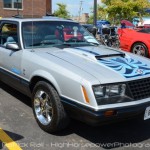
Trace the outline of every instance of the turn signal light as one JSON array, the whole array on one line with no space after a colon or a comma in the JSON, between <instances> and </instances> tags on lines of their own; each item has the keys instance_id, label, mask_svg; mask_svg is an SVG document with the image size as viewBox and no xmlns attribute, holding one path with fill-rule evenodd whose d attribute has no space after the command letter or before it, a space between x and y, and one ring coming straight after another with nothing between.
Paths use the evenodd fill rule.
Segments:
<instances>
[{"instance_id":1,"label":"turn signal light","mask_svg":"<svg viewBox=\"0 0 150 150\"><path fill-rule=\"evenodd\" d=\"M84 97L87 103L90 103L90 101L88 97L88 95L84 86L82 86L82 90L84 95Z\"/></svg>"},{"instance_id":2,"label":"turn signal light","mask_svg":"<svg viewBox=\"0 0 150 150\"><path fill-rule=\"evenodd\" d=\"M116 111L114 110L107 110L109 111L105 111L104 114L105 117L108 117L116 115Z\"/></svg>"}]
</instances>

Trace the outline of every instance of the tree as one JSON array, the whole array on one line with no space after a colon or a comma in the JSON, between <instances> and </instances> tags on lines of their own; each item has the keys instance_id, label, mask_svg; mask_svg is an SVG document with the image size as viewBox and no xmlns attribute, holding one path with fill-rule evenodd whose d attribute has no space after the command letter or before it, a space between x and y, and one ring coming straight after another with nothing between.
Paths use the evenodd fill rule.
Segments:
<instances>
[{"instance_id":1,"label":"tree","mask_svg":"<svg viewBox=\"0 0 150 150\"><path fill-rule=\"evenodd\" d=\"M116 18L121 19L127 19L131 20L134 16L138 16L139 14L141 15L145 15L144 9L147 8L149 8L150 6L149 0L102 0L103 3L107 6L105 11L107 12L109 19L109 20L113 21L111 20L116 20Z\"/></svg>"},{"instance_id":2,"label":"tree","mask_svg":"<svg viewBox=\"0 0 150 150\"><path fill-rule=\"evenodd\" d=\"M97 10L97 20L100 20L108 18L107 17L107 13L105 7L106 6L102 6L98 5L97 8L98 12ZM89 18L87 23L92 24L93 24L94 18L93 13L92 13ZM93 10L93 8L90 9ZM92 11L91 10L91 12L92 12Z\"/></svg>"},{"instance_id":3,"label":"tree","mask_svg":"<svg viewBox=\"0 0 150 150\"><path fill-rule=\"evenodd\" d=\"M111 5L112 0L101 0L101 2L107 5Z\"/></svg>"},{"instance_id":4,"label":"tree","mask_svg":"<svg viewBox=\"0 0 150 150\"><path fill-rule=\"evenodd\" d=\"M105 6L102 6L98 5L97 19L100 20L105 20L107 17L107 10Z\"/></svg>"},{"instance_id":5,"label":"tree","mask_svg":"<svg viewBox=\"0 0 150 150\"><path fill-rule=\"evenodd\" d=\"M67 11L66 6L65 4L61 3L57 3L58 7L58 10L54 11L54 16L56 16L62 18L70 18L69 12Z\"/></svg>"},{"instance_id":6,"label":"tree","mask_svg":"<svg viewBox=\"0 0 150 150\"><path fill-rule=\"evenodd\" d=\"M93 24L94 18L93 14L89 16L87 23L89 24Z\"/></svg>"}]
</instances>

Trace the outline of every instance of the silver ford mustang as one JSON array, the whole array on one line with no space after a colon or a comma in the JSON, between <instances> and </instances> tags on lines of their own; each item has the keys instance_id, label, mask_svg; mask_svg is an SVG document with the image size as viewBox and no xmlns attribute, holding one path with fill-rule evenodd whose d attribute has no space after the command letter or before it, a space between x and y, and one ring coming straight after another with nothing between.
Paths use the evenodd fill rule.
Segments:
<instances>
[{"instance_id":1,"label":"silver ford mustang","mask_svg":"<svg viewBox=\"0 0 150 150\"><path fill-rule=\"evenodd\" d=\"M24 19L16 18L2 19L0 27L0 80L32 98L33 112L39 126L44 130L51 133L63 129L68 125L70 116L92 125L96 125L137 117L143 114L143 119L146 120L150 118L150 60L146 58L138 56L108 47L103 46L87 31L79 24L70 20L66 20L58 18L48 17L49 18L31 19Z\"/></svg>"}]
</instances>

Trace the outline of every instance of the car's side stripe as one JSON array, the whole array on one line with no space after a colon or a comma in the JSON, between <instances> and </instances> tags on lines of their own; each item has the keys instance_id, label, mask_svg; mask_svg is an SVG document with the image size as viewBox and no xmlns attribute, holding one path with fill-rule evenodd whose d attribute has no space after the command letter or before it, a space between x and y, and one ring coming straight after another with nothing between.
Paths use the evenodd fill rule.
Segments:
<instances>
[{"instance_id":1,"label":"car's side stripe","mask_svg":"<svg viewBox=\"0 0 150 150\"><path fill-rule=\"evenodd\" d=\"M11 70L12 72L18 75L22 74L21 73L21 70L18 69L13 67Z\"/></svg>"},{"instance_id":2,"label":"car's side stripe","mask_svg":"<svg viewBox=\"0 0 150 150\"><path fill-rule=\"evenodd\" d=\"M17 90L25 94L30 97L31 95L30 87L29 86L30 82L26 80L25 80L21 77L16 75L16 74L11 73L1 68L0 69L0 75L1 79L0 80L12 87Z\"/></svg>"},{"instance_id":3,"label":"car's side stripe","mask_svg":"<svg viewBox=\"0 0 150 150\"><path fill-rule=\"evenodd\" d=\"M29 80L14 72L6 69L2 67L0 67L0 72L4 71L9 73L13 75L18 77L19 78L20 78L29 82Z\"/></svg>"}]
</instances>

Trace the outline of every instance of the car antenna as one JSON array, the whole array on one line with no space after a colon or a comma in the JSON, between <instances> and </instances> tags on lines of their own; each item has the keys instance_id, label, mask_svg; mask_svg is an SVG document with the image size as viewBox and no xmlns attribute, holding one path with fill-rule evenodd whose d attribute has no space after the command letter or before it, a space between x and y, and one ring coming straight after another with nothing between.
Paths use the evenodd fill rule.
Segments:
<instances>
[{"instance_id":1,"label":"car antenna","mask_svg":"<svg viewBox=\"0 0 150 150\"><path fill-rule=\"evenodd\" d=\"M32 47L31 52L34 52L33 45L33 0L32 1Z\"/></svg>"}]
</instances>

